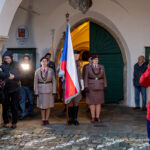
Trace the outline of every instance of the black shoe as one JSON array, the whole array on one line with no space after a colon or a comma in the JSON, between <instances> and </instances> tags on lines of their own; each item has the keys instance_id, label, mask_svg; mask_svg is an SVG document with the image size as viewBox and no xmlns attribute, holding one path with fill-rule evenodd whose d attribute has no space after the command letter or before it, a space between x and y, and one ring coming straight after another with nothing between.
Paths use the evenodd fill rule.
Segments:
<instances>
[{"instance_id":1,"label":"black shoe","mask_svg":"<svg viewBox=\"0 0 150 150\"><path fill-rule=\"evenodd\" d=\"M69 119L68 124L68 125L72 125L73 124L73 120L71 119Z\"/></svg>"},{"instance_id":2,"label":"black shoe","mask_svg":"<svg viewBox=\"0 0 150 150\"><path fill-rule=\"evenodd\" d=\"M141 108L139 107L133 107L133 110L137 110Z\"/></svg>"},{"instance_id":3,"label":"black shoe","mask_svg":"<svg viewBox=\"0 0 150 150\"><path fill-rule=\"evenodd\" d=\"M69 118L68 125L72 125L73 123L73 107L68 107L68 112Z\"/></svg>"},{"instance_id":4,"label":"black shoe","mask_svg":"<svg viewBox=\"0 0 150 150\"><path fill-rule=\"evenodd\" d=\"M20 115L19 120L23 120L25 117L26 116L21 116Z\"/></svg>"},{"instance_id":5,"label":"black shoe","mask_svg":"<svg viewBox=\"0 0 150 150\"><path fill-rule=\"evenodd\" d=\"M78 106L74 106L76 107L73 107L73 121L74 119L73 124L75 125L79 125L79 123L77 119L78 113Z\"/></svg>"},{"instance_id":6,"label":"black shoe","mask_svg":"<svg viewBox=\"0 0 150 150\"><path fill-rule=\"evenodd\" d=\"M75 126L79 125L79 124L78 120L74 120L74 125L77 125Z\"/></svg>"},{"instance_id":7,"label":"black shoe","mask_svg":"<svg viewBox=\"0 0 150 150\"><path fill-rule=\"evenodd\" d=\"M12 124L11 128L13 129L17 128L17 125L16 124Z\"/></svg>"}]
</instances>

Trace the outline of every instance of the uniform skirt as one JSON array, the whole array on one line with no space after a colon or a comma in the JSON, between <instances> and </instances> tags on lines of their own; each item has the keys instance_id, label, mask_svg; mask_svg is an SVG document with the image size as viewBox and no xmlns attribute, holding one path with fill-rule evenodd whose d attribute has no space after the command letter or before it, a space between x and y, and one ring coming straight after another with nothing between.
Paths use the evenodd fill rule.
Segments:
<instances>
[{"instance_id":1,"label":"uniform skirt","mask_svg":"<svg viewBox=\"0 0 150 150\"><path fill-rule=\"evenodd\" d=\"M86 103L90 105L103 104L104 102L104 90L89 90L88 94L87 92L86 95Z\"/></svg>"},{"instance_id":2,"label":"uniform skirt","mask_svg":"<svg viewBox=\"0 0 150 150\"><path fill-rule=\"evenodd\" d=\"M38 107L42 109L46 109L54 107L54 96L51 94L40 93L37 99L37 107Z\"/></svg>"}]
</instances>

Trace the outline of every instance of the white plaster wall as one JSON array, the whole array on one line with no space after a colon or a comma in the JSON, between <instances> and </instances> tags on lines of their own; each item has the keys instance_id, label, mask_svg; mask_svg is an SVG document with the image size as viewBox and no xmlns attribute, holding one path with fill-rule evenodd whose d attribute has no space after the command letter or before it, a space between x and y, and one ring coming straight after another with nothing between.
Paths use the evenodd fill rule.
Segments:
<instances>
[{"instance_id":1,"label":"white plaster wall","mask_svg":"<svg viewBox=\"0 0 150 150\"><path fill-rule=\"evenodd\" d=\"M1 0L1 5L3 5L0 11L0 36L7 37L8 35L8 31L9 33L10 26L14 17L16 11L22 0Z\"/></svg>"},{"instance_id":2,"label":"white plaster wall","mask_svg":"<svg viewBox=\"0 0 150 150\"><path fill-rule=\"evenodd\" d=\"M84 15L77 10L70 7L67 0L43 0L33 0L33 4L31 0L24 0L21 5L25 7L32 5L33 7L32 9L40 13L40 15L29 13L21 9L18 9L15 16L10 29L9 34L9 41L5 44L5 48L10 47L20 47L16 41L15 36L17 27L20 25L27 25L29 29L30 35L28 42L23 47L37 47L37 60L50 48L52 40L52 36L51 31L55 28L55 36L54 49L56 53L56 51L63 31L65 31L65 16L66 12L70 12L70 22L71 26L75 25L81 20L87 18L91 18L101 25L107 28L113 35L117 40L121 48L125 63L125 69L127 73L127 80L125 81L127 85L126 90L126 98L125 104L129 106L134 106L134 89L132 81L133 75L133 66L137 61L138 55L144 55L145 51L144 46L150 46L150 18L149 20L150 12L150 0L116 0L120 3L116 3L112 0L93 0L93 5L89 12ZM7 30L0 29L0 35L7 35ZM39 66L39 62L37 62L37 67ZM0 20L2 17L0 13ZM10 14L7 16L12 17ZM8 27L10 24L8 21ZM150 95L150 92L147 93ZM17 0L19 4L19 0ZM1 21L0 26L1 28Z\"/></svg>"}]
</instances>

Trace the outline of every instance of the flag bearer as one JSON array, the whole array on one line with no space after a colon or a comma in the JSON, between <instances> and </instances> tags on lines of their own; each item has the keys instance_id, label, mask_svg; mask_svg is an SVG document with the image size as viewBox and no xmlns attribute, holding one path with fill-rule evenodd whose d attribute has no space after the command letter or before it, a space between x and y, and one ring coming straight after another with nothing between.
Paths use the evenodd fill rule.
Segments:
<instances>
[{"instance_id":1,"label":"flag bearer","mask_svg":"<svg viewBox=\"0 0 150 150\"><path fill-rule=\"evenodd\" d=\"M75 58L77 71L78 79L80 87L80 91L79 95L72 99L70 103L69 102L68 106L69 122L68 123L69 125L73 124L75 125L79 125L79 123L77 118L78 114L78 106L79 102L81 99L82 98L81 91L82 90L84 89L84 86L82 77L80 69L80 63L78 62L80 55L80 51L74 50L74 54Z\"/></svg>"}]
</instances>

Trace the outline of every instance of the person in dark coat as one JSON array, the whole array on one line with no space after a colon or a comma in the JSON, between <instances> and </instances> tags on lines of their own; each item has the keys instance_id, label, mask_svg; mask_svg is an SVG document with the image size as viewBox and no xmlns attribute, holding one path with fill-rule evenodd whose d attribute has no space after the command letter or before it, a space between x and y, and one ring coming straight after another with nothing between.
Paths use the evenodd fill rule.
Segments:
<instances>
[{"instance_id":1,"label":"person in dark coat","mask_svg":"<svg viewBox=\"0 0 150 150\"><path fill-rule=\"evenodd\" d=\"M141 86L139 80L140 82L140 78L142 74L146 71L147 67L147 62L146 64L144 56L140 56L138 59L138 61L134 66L134 72L133 77L134 75L133 82L135 90L135 105L134 109L140 109L140 92L142 95L142 99L143 101L142 106L142 110L146 110L146 87Z\"/></svg>"},{"instance_id":2,"label":"person in dark coat","mask_svg":"<svg viewBox=\"0 0 150 150\"><path fill-rule=\"evenodd\" d=\"M54 73L56 73L55 64L52 60L51 62L51 53L47 53L44 57L48 59L48 67L53 69Z\"/></svg>"},{"instance_id":3,"label":"person in dark coat","mask_svg":"<svg viewBox=\"0 0 150 150\"><path fill-rule=\"evenodd\" d=\"M8 70L4 69L3 71L0 65L0 104L2 104L4 102L5 98L4 91L5 83L5 79L9 78L10 74L9 74Z\"/></svg>"},{"instance_id":4,"label":"person in dark coat","mask_svg":"<svg viewBox=\"0 0 150 150\"><path fill-rule=\"evenodd\" d=\"M0 67L0 80L4 80L10 76L10 75L7 69L2 70L1 66L2 67L1 65Z\"/></svg>"},{"instance_id":5,"label":"person in dark coat","mask_svg":"<svg viewBox=\"0 0 150 150\"><path fill-rule=\"evenodd\" d=\"M4 91L5 85L5 81L4 81L6 77L7 79L10 75L9 76L9 72L7 72L3 71L0 67L0 125L2 122L2 105L5 99Z\"/></svg>"},{"instance_id":6,"label":"person in dark coat","mask_svg":"<svg viewBox=\"0 0 150 150\"><path fill-rule=\"evenodd\" d=\"M92 118L91 122L93 123L97 120L99 123L102 122L100 117L101 109L101 104L105 103L104 102L104 91L107 87L106 75L105 74L104 66L98 64L98 57L99 56L95 55L92 57L93 63L87 67L86 68L84 81L85 85L86 97L86 101L90 108L91 114L91 118Z\"/></svg>"},{"instance_id":7,"label":"person in dark coat","mask_svg":"<svg viewBox=\"0 0 150 150\"><path fill-rule=\"evenodd\" d=\"M69 126L70 125L72 124L76 125L79 125L78 118L77 120L78 114L78 106L79 102L81 99L82 98L81 91L80 91L79 96L78 94L75 98L74 97L68 105L69 123L68 121ZM80 56L80 52L76 50L74 50L74 52L76 63L77 73L79 82L80 90L85 90L84 89L84 85L81 73L80 67L80 63L78 61Z\"/></svg>"},{"instance_id":8,"label":"person in dark coat","mask_svg":"<svg viewBox=\"0 0 150 150\"><path fill-rule=\"evenodd\" d=\"M21 120L26 116L26 100L28 97L28 115L31 116L33 115L33 86L34 76L34 72L33 67L30 61L30 56L26 55L25 55L23 59L23 62L21 62L20 67L21 72L22 72L21 83L21 87L20 91L21 97L20 103L21 113L20 121Z\"/></svg>"},{"instance_id":9,"label":"person in dark coat","mask_svg":"<svg viewBox=\"0 0 150 150\"><path fill-rule=\"evenodd\" d=\"M12 114L12 128L16 128L18 126L16 126L18 118L18 108L20 93L20 79L21 75L19 71L19 67L18 63L13 61L12 52L10 51L6 51L3 56L3 63L1 67L3 71L4 70L6 69L10 74L9 78L6 79L5 92L5 100L3 104L3 113L4 127L9 127L9 123L8 114L9 106L10 106Z\"/></svg>"}]
</instances>

